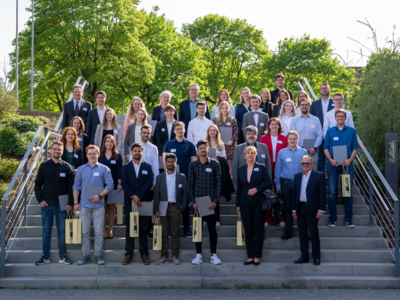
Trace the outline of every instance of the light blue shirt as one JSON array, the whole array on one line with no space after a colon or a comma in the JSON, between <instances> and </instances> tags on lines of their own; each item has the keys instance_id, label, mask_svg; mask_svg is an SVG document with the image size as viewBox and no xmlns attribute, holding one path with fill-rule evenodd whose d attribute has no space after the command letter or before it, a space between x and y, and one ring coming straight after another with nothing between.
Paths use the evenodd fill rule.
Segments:
<instances>
[{"instance_id":1,"label":"light blue shirt","mask_svg":"<svg viewBox=\"0 0 400 300\"><path fill-rule=\"evenodd\" d=\"M299 135L298 145L303 148L303 139L317 139L313 147L317 148L321 145L323 137L323 133L322 129L321 124L318 118L310 114L306 118L301 115L294 117L291 121L290 127L290 131L295 130Z\"/></svg>"},{"instance_id":2,"label":"light blue shirt","mask_svg":"<svg viewBox=\"0 0 400 300\"><path fill-rule=\"evenodd\" d=\"M211 121L212 120L216 117L217 117L218 112L219 108L218 106L214 106L211 117ZM233 117L235 117L235 107L232 105L230 105L230 115Z\"/></svg>"},{"instance_id":3,"label":"light blue shirt","mask_svg":"<svg viewBox=\"0 0 400 300\"><path fill-rule=\"evenodd\" d=\"M197 112L196 111L196 105L199 100L199 99L194 100L196 101L192 101L189 97L190 110L191 116L191 120L195 119L196 117Z\"/></svg>"},{"instance_id":4,"label":"light blue shirt","mask_svg":"<svg viewBox=\"0 0 400 300\"><path fill-rule=\"evenodd\" d=\"M106 166L102 164L97 162L92 169L89 163L85 164L79 167L78 168L75 177L74 181L73 190L80 190L81 192L80 206L88 208L99 208L104 206L104 203L95 203L85 197L86 186L89 184L101 187L110 191L114 189L114 182L112 177L111 170Z\"/></svg>"},{"instance_id":5,"label":"light blue shirt","mask_svg":"<svg viewBox=\"0 0 400 300\"><path fill-rule=\"evenodd\" d=\"M287 179L294 180L295 174L302 172L301 163L303 156L308 155L307 151L305 149L298 147L294 150L289 147L286 148L279 151L276 163L275 170L275 179L276 188L281 188L281 178Z\"/></svg>"}]
</instances>

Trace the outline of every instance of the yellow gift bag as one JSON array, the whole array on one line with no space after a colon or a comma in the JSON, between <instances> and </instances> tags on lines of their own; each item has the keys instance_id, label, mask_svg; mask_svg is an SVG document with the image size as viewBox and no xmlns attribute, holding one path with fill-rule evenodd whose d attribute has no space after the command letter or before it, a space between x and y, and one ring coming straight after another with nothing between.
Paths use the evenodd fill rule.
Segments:
<instances>
[{"instance_id":1,"label":"yellow gift bag","mask_svg":"<svg viewBox=\"0 0 400 300\"><path fill-rule=\"evenodd\" d=\"M134 203L132 207L132 211L130 214L130 237L139 237L139 214L137 210L137 205L135 204Z\"/></svg>"},{"instance_id":2,"label":"yellow gift bag","mask_svg":"<svg viewBox=\"0 0 400 300\"><path fill-rule=\"evenodd\" d=\"M81 244L81 220L79 217L79 212L75 212L75 216L72 212L68 213L67 212L67 217L65 220L65 243L68 244Z\"/></svg>"},{"instance_id":3,"label":"yellow gift bag","mask_svg":"<svg viewBox=\"0 0 400 300\"><path fill-rule=\"evenodd\" d=\"M237 246L244 246L245 244L245 236L243 224L241 219L241 215L239 215L237 223Z\"/></svg>"},{"instance_id":4,"label":"yellow gift bag","mask_svg":"<svg viewBox=\"0 0 400 300\"><path fill-rule=\"evenodd\" d=\"M201 218L199 210L198 210L194 212L193 223L192 229L193 231L193 238L192 236L193 242L202 242L202 218Z\"/></svg>"},{"instance_id":5,"label":"yellow gift bag","mask_svg":"<svg viewBox=\"0 0 400 300\"><path fill-rule=\"evenodd\" d=\"M351 185L350 176L348 173L348 168L343 167L343 171L341 176L342 180L342 197L351 197Z\"/></svg>"},{"instance_id":6,"label":"yellow gift bag","mask_svg":"<svg viewBox=\"0 0 400 300\"><path fill-rule=\"evenodd\" d=\"M162 250L162 228L160 220L160 218L156 218L156 220L155 224L153 228L153 250Z\"/></svg>"},{"instance_id":7,"label":"yellow gift bag","mask_svg":"<svg viewBox=\"0 0 400 300\"><path fill-rule=\"evenodd\" d=\"M123 205L122 203L118 203L117 205L116 203L117 211L117 224L119 225L123 224Z\"/></svg>"}]
</instances>

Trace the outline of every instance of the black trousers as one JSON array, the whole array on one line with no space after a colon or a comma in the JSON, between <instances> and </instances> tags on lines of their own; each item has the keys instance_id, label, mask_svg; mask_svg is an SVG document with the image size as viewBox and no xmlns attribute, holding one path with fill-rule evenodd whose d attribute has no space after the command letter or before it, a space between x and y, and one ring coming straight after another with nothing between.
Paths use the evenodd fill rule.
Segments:
<instances>
[{"instance_id":1,"label":"black trousers","mask_svg":"<svg viewBox=\"0 0 400 300\"><path fill-rule=\"evenodd\" d=\"M149 256L148 245L148 240L149 226L151 223L151 217L147 216L139 216L139 250L141 257L144 255ZM126 255L133 255L135 244L135 238L130 237L130 213L132 208L129 206L125 206L125 213L126 235L126 240L125 245Z\"/></svg>"},{"instance_id":2,"label":"black trousers","mask_svg":"<svg viewBox=\"0 0 400 300\"><path fill-rule=\"evenodd\" d=\"M207 223L208 230L209 234L210 246L210 253L214 254L216 253L217 243L216 219L216 214L211 214L213 215L209 215L202 218L202 221ZM202 252L202 242L196 242L195 245L197 254L201 254ZM202 222L202 224L203 227L203 223Z\"/></svg>"},{"instance_id":3,"label":"black trousers","mask_svg":"<svg viewBox=\"0 0 400 300\"><path fill-rule=\"evenodd\" d=\"M310 214L308 211L308 205L300 203L297 210L297 222L299 235L300 245L302 257L308 257L309 245L307 235L308 230L311 238L312 248L312 255L314 259L320 259L320 241L319 236L318 225L319 219L316 218L316 214Z\"/></svg>"},{"instance_id":4,"label":"black trousers","mask_svg":"<svg viewBox=\"0 0 400 300\"><path fill-rule=\"evenodd\" d=\"M189 231L190 233L190 207L186 207L182 214L182 219L184 228L184 232Z\"/></svg>"},{"instance_id":5,"label":"black trousers","mask_svg":"<svg viewBox=\"0 0 400 300\"><path fill-rule=\"evenodd\" d=\"M219 202L218 202L214 211L215 211L216 219L217 222L220 222L220 206Z\"/></svg>"},{"instance_id":6,"label":"black trousers","mask_svg":"<svg viewBox=\"0 0 400 300\"><path fill-rule=\"evenodd\" d=\"M262 258L263 242L263 234L266 211L262 209L261 204L254 204L250 202L246 205L240 205L240 211L242 220L245 233L246 246L248 258Z\"/></svg>"}]
</instances>

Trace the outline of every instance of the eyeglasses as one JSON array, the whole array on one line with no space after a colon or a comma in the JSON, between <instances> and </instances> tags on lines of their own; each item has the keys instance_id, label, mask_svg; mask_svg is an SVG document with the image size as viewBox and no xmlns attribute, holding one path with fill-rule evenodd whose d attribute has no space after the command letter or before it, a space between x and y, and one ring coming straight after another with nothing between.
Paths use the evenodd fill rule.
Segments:
<instances>
[{"instance_id":1,"label":"eyeglasses","mask_svg":"<svg viewBox=\"0 0 400 300\"><path fill-rule=\"evenodd\" d=\"M311 163L309 162L302 162L301 165L311 165Z\"/></svg>"},{"instance_id":2,"label":"eyeglasses","mask_svg":"<svg viewBox=\"0 0 400 300\"><path fill-rule=\"evenodd\" d=\"M99 155L96 153L87 153L87 155L92 156Z\"/></svg>"},{"instance_id":3,"label":"eyeglasses","mask_svg":"<svg viewBox=\"0 0 400 300\"><path fill-rule=\"evenodd\" d=\"M209 148L205 147L201 147L203 148L198 148L198 150L207 150Z\"/></svg>"},{"instance_id":4,"label":"eyeglasses","mask_svg":"<svg viewBox=\"0 0 400 300\"><path fill-rule=\"evenodd\" d=\"M142 132L143 135L150 135L150 132Z\"/></svg>"},{"instance_id":5,"label":"eyeglasses","mask_svg":"<svg viewBox=\"0 0 400 300\"><path fill-rule=\"evenodd\" d=\"M57 148L53 148L50 150L55 151L63 151L61 149Z\"/></svg>"}]
</instances>

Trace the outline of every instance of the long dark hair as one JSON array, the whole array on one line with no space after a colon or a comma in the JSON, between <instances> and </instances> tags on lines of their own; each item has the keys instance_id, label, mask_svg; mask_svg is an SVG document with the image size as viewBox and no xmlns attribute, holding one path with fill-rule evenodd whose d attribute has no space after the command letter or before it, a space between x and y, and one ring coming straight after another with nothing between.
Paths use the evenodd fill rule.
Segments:
<instances>
[{"instance_id":1,"label":"long dark hair","mask_svg":"<svg viewBox=\"0 0 400 300\"><path fill-rule=\"evenodd\" d=\"M112 154L112 159L114 160L118 160L118 152L116 149L116 141L113 135L109 134L104 137L102 145L100 151L100 160L104 159L105 158L106 148L105 144L107 139L111 139L113 143Z\"/></svg>"}]
</instances>

